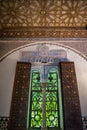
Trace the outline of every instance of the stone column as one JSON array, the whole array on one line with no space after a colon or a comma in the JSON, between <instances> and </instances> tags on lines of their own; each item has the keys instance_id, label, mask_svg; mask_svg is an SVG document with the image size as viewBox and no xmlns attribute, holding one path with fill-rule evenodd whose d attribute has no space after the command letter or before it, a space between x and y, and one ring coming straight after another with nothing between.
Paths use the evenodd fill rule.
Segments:
<instances>
[{"instance_id":1,"label":"stone column","mask_svg":"<svg viewBox=\"0 0 87 130\"><path fill-rule=\"evenodd\" d=\"M42 111L42 126L41 130L47 130L46 125L46 83L42 83L42 90L43 98Z\"/></svg>"}]
</instances>

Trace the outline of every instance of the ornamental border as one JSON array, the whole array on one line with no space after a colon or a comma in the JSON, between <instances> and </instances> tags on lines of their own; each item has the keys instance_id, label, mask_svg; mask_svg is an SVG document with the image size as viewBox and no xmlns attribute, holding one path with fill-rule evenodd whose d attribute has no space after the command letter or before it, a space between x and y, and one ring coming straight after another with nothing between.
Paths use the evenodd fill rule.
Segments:
<instances>
[{"instance_id":1,"label":"ornamental border","mask_svg":"<svg viewBox=\"0 0 87 130\"><path fill-rule=\"evenodd\" d=\"M31 27L29 28L9 28L1 29L0 32L0 38L51 38L49 37L56 38L87 38L87 29L85 28L63 28L49 27L51 28L45 27Z\"/></svg>"}]
</instances>

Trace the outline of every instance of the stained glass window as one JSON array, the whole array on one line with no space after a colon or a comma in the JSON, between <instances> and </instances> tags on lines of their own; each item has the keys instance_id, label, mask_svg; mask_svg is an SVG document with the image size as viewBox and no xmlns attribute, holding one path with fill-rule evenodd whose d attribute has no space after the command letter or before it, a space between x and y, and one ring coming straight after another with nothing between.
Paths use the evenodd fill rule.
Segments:
<instances>
[{"instance_id":1,"label":"stained glass window","mask_svg":"<svg viewBox=\"0 0 87 130\"><path fill-rule=\"evenodd\" d=\"M38 72L33 72L32 75L31 90L31 112L30 127L36 128L37 126L38 128L41 127L42 121L42 92L40 80L40 73Z\"/></svg>"},{"instance_id":2,"label":"stained glass window","mask_svg":"<svg viewBox=\"0 0 87 130\"><path fill-rule=\"evenodd\" d=\"M53 71L52 73L52 71L48 73L48 78L46 86L46 127L55 128L53 127L57 128L56 127L58 128L59 126L59 111L58 90L58 77L57 72ZM42 126L42 107L44 102L43 101L43 97L42 88L40 80L40 73L38 72L34 72L32 73L31 88L31 99L30 103L31 105L30 112L31 110L30 115L30 128L41 128Z\"/></svg>"},{"instance_id":3,"label":"stained glass window","mask_svg":"<svg viewBox=\"0 0 87 130\"><path fill-rule=\"evenodd\" d=\"M55 72L51 72L48 74L48 78L46 90L46 126L49 127L58 127L59 125L59 113L58 110L59 112L58 107L59 109L58 104L58 80L57 73Z\"/></svg>"}]
</instances>

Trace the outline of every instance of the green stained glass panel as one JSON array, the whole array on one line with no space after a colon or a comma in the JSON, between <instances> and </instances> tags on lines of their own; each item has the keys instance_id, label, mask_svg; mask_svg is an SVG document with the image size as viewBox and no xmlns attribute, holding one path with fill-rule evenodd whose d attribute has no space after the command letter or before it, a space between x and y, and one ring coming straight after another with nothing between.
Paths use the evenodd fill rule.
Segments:
<instances>
[{"instance_id":1,"label":"green stained glass panel","mask_svg":"<svg viewBox=\"0 0 87 130\"><path fill-rule=\"evenodd\" d=\"M32 75L31 91L31 114L30 127L34 128L38 128L41 127L42 123L42 93L41 88L40 77L40 73L38 72L33 72Z\"/></svg>"},{"instance_id":2,"label":"green stained glass panel","mask_svg":"<svg viewBox=\"0 0 87 130\"><path fill-rule=\"evenodd\" d=\"M47 127L58 127L58 107L57 96L57 92L46 92L46 123Z\"/></svg>"},{"instance_id":3,"label":"green stained glass panel","mask_svg":"<svg viewBox=\"0 0 87 130\"><path fill-rule=\"evenodd\" d=\"M32 75L32 80L31 87L32 85L32 90L41 90L40 75L40 73L38 72L33 72Z\"/></svg>"},{"instance_id":4,"label":"green stained glass panel","mask_svg":"<svg viewBox=\"0 0 87 130\"><path fill-rule=\"evenodd\" d=\"M46 90L57 90L58 88L58 78L57 80L58 77L56 72L51 72L48 74L48 78Z\"/></svg>"},{"instance_id":5,"label":"green stained glass panel","mask_svg":"<svg viewBox=\"0 0 87 130\"><path fill-rule=\"evenodd\" d=\"M50 72L48 75L48 79L46 89L46 126L49 127L59 127L59 112L57 111L59 111L58 107L59 109L58 104L58 77L56 72ZM40 73L38 72L33 72L32 75L31 90L31 112L30 127L34 128L38 128L42 126L42 107L44 102L43 101L43 97L41 85L40 80Z\"/></svg>"},{"instance_id":6,"label":"green stained glass panel","mask_svg":"<svg viewBox=\"0 0 87 130\"><path fill-rule=\"evenodd\" d=\"M59 115L58 110L59 112L58 107L58 77L56 72L51 72L48 74L48 78L46 90L46 126L49 127L58 127L59 125L59 116L58 113Z\"/></svg>"},{"instance_id":7,"label":"green stained glass panel","mask_svg":"<svg viewBox=\"0 0 87 130\"><path fill-rule=\"evenodd\" d=\"M47 111L46 114L46 126L49 127L58 127L58 115L57 111Z\"/></svg>"},{"instance_id":8,"label":"green stained glass panel","mask_svg":"<svg viewBox=\"0 0 87 130\"><path fill-rule=\"evenodd\" d=\"M42 121L42 92L40 91L35 91L37 92L33 91L35 92L32 91L32 102L31 115L31 127L41 127Z\"/></svg>"},{"instance_id":9,"label":"green stained glass panel","mask_svg":"<svg viewBox=\"0 0 87 130\"><path fill-rule=\"evenodd\" d=\"M36 128L37 126L37 128L41 127L42 121L42 111L38 110L40 111L37 111L33 110L35 111L32 110L31 116L32 114L31 123L31 127Z\"/></svg>"}]
</instances>

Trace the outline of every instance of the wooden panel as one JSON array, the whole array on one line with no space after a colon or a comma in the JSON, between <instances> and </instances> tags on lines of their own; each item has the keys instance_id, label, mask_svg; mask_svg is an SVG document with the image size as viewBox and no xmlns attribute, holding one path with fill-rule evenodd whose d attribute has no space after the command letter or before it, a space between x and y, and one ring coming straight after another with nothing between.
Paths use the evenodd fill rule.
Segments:
<instances>
[{"instance_id":1,"label":"wooden panel","mask_svg":"<svg viewBox=\"0 0 87 130\"><path fill-rule=\"evenodd\" d=\"M28 103L28 93L29 89L30 75L31 65L30 63L18 62L17 64L15 78L13 91L12 100L11 106L10 117L9 121L8 130L26 130L27 115Z\"/></svg>"},{"instance_id":2,"label":"wooden panel","mask_svg":"<svg viewBox=\"0 0 87 130\"><path fill-rule=\"evenodd\" d=\"M73 62L61 62L60 65L61 82L62 90L63 99L64 109L64 124L65 130L82 130L82 122L81 115L80 104L78 92L76 77L75 71L74 64Z\"/></svg>"}]
</instances>

